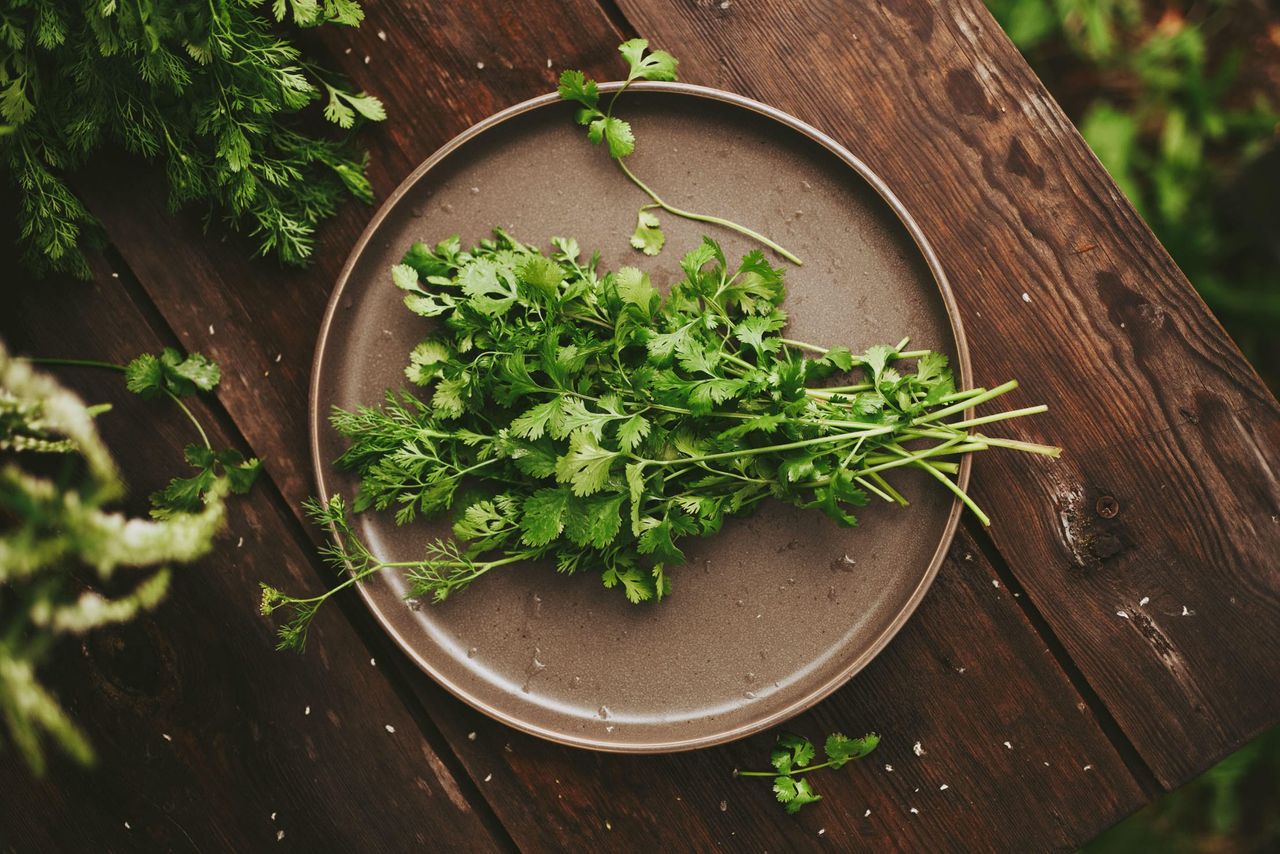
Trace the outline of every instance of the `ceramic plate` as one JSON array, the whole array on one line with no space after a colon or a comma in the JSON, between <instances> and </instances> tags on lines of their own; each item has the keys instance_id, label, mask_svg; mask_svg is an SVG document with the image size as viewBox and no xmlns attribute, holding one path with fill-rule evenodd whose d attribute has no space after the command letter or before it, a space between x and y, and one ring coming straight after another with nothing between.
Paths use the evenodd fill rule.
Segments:
<instances>
[{"instance_id":1,"label":"ceramic plate","mask_svg":"<svg viewBox=\"0 0 1280 854\"><path fill-rule=\"evenodd\" d=\"M633 606L591 572L565 578L536 563L494 572L442 605L405 601L402 577L390 570L362 584L361 593L387 631L424 670L461 699L513 727L566 744L612 751L655 752L703 747L741 737L794 716L842 685L878 653L913 612L937 571L957 524L959 504L921 472L895 477L911 508L874 504L864 509L857 529L840 529L818 513L767 503L752 517L730 521L714 538L686 541L687 565L672 570L673 594L661 603ZM764 105L716 90L677 84L634 85L618 104L638 135L631 167L672 204L737 220L773 237L806 261L786 271L790 337L854 350L911 336L913 346L950 352L959 382L971 385L966 349L945 277L929 245L893 195L859 160L818 131ZM329 304L315 356L311 403L313 453L320 495L354 494L355 482L331 466L344 444L326 422L329 409L378 402L387 387L401 387L408 350L427 332L425 322L405 309L387 271L417 239L432 244L456 232L469 245L500 225L522 241L545 246L556 234L576 237L586 253L599 248L606 269L629 263L648 270L656 284L676 281L680 256L710 232L734 259L753 246L735 234L664 215L667 249L655 259L642 257L627 245L642 196L573 122L573 109L547 95L501 112L458 136L417 169L381 208L353 251ZM416 558L424 542L447 531L447 520L422 521L397 529L390 514L365 513L355 523L376 554L390 561ZM969 480L966 457L959 482Z\"/></svg>"}]
</instances>

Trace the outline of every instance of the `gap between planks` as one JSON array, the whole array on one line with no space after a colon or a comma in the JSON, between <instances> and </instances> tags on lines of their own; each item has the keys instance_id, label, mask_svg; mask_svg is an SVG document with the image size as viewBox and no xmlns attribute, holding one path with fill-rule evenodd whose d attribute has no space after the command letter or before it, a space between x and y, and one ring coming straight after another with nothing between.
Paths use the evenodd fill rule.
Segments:
<instances>
[{"instance_id":1,"label":"gap between planks","mask_svg":"<svg viewBox=\"0 0 1280 854\"><path fill-rule=\"evenodd\" d=\"M410 686L402 652L373 621L370 612L353 596L335 596L338 608L355 633L377 658L396 662L396 667L385 670L389 685L413 719L430 748L442 761L480 822L490 833L496 845L510 851L519 851L518 846L489 801L468 772L458 753L431 716L420 696ZM109 268L118 277L116 281L142 316L149 329L163 344L186 352L184 345L114 244L108 243L100 251ZM283 517L286 532L324 585L331 581L304 522L286 498L268 468L264 466L255 487L265 492L268 500ZM238 444L258 455L215 393L200 397L202 403L226 434ZM284 655L291 653L270 650L271 654Z\"/></svg>"},{"instance_id":2,"label":"gap between planks","mask_svg":"<svg viewBox=\"0 0 1280 854\"><path fill-rule=\"evenodd\" d=\"M1099 727L1112 746L1148 801L1166 791L1151 768L1125 733L1100 696L1074 661L1018 580L984 526L966 513L961 524L982 553L1014 600L1033 630L1040 638L1082 701L1087 705Z\"/></svg>"}]
</instances>

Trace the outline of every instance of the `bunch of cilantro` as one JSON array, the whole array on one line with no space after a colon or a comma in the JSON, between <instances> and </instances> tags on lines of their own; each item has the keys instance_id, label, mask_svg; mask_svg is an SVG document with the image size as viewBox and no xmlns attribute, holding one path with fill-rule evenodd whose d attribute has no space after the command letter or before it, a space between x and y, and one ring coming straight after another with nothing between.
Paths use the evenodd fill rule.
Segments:
<instances>
[{"instance_id":1,"label":"bunch of cilantro","mask_svg":"<svg viewBox=\"0 0 1280 854\"><path fill-rule=\"evenodd\" d=\"M354 510L393 510L399 524L455 509L454 537L434 540L416 562L385 564L354 535L342 496L309 506L313 517L339 535L326 554L349 577L333 591L302 600L265 587L263 612L286 608L292 614L281 630L282 646L302 647L311 615L333 592L389 565L406 570L412 596L442 601L490 571L521 562L548 560L562 573L593 572L633 603L663 599L671 590L670 568L682 562L681 540L715 534L727 518L749 513L768 498L824 513L841 525L856 525L856 511L872 498L907 503L887 479L906 467L925 470L986 518L954 481L957 455L999 446L1055 455L1057 449L970 433L973 425L1043 410L1037 407L968 420L953 417L1015 387L957 391L943 355L896 346L875 346L860 355L785 338L783 273L754 250L733 266L709 237L682 259L683 276L664 297L641 270L629 266L607 273L571 239L555 238L549 255L498 230L493 238L465 251L455 237L432 248L416 243L391 273L408 309L432 321L432 331L410 353L405 375L422 393L389 392L381 405L332 412L332 425L351 443L337 464L361 477ZM832 375L852 373L851 382L831 384Z\"/></svg>"},{"instance_id":2,"label":"bunch of cilantro","mask_svg":"<svg viewBox=\"0 0 1280 854\"><path fill-rule=\"evenodd\" d=\"M0 127L0 168L17 188L19 241L24 261L33 270L89 275L83 250L101 241L101 227L71 186L67 174L86 164L97 149L114 146L165 165L171 207L203 205L209 217L251 234L261 254L271 254L286 263L302 263L311 254L315 229L348 193L367 202L373 197L365 173L367 157L344 140L319 136L300 121L303 108L322 100L324 117L345 130L358 118L381 120L386 113L377 98L349 89L336 77L307 59L283 34L286 21L299 28L325 24L358 25L364 16L357 0L272 0L268 11L266 0L149 0L137 3L91 0L0 0Z\"/></svg>"}]
</instances>

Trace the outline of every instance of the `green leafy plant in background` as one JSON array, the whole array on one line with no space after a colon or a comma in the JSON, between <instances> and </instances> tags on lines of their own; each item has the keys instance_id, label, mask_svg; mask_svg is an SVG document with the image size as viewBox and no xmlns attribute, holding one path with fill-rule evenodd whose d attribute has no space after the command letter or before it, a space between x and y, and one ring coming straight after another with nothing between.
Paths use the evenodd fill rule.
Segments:
<instances>
[{"instance_id":1,"label":"green leafy plant in background","mask_svg":"<svg viewBox=\"0 0 1280 854\"><path fill-rule=\"evenodd\" d=\"M171 208L197 204L207 211L206 223L218 219L253 236L259 252L296 265L310 257L316 224L333 213L345 192L368 202L373 197L365 173L367 157L345 140L318 136L303 123L303 107L322 100L324 118L346 130L358 119L382 120L384 108L377 98L351 89L306 57L281 34L289 26L358 25L364 15L356 0L219 0L73 0L0 0L0 121L12 130L0 137L0 166L18 189L19 240L25 263L37 272L56 271L89 276L84 250L101 240L101 227L71 186L68 176L99 150L112 145L165 165Z\"/></svg>"},{"instance_id":2,"label":"green leafy plant in background","mask_svg":"<svg viewBox=\"0 0 1280 854\"><path fill-rule=\"evenodd\" d=\"M1076 123L1091 147L1219 318L1273 386L1280 377L1280 345L1273 331L1280 327L1280 214L1275 204L1275 187L1280 184L1280 160L1275 143L1280 107L1280 15L1272 5L1244 0L1159 4L1134 0L987 0L994 14Z\"/></svg>"},{"instance_id":3,"label":"green leafy plant in background","mask_svg":"<svg viewBox=\"0 0 1280 854\"><path fill-rule=\"evenodd\" d=\"M127 621L158 604L167 590L170 564L191 562L208 552L224 518L224 495L238 484L231 475L214 476L190 510L165 507L155 520L132 518L108 508L124 494L121 476L95 426L94 417L109 407L88 407L51 378L35 372L29 362L12 359L0 343L0 723L0 749L10 742L37 774L45 770L44 742L49 739L63 752L83 764L93 760L92 746L37 674L60 637L83 634L102 625Z\"/></svg>"}]
</instances>

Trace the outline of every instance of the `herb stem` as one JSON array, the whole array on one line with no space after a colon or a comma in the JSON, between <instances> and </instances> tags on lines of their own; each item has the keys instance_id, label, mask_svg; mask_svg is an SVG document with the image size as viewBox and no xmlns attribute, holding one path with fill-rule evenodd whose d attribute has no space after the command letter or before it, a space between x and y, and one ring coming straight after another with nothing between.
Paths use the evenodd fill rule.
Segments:
<instances>
[{"instance_id":1,"label":"herb stem","mask_svg":"<svg viewBox=\"0 0 1280 854\"><path fill-rule=\"evenodd\" d=\"M797 266L803 266L803 261L795 255L767 237L747 227L720 217L695 213L681 209L667 203L633 173L621 158L613 158L620 169L634 184L648 195L657 206L672 214L686 219L718 225L740 233L766 246L784 258Z\"/></svg>"}]
</instances>

